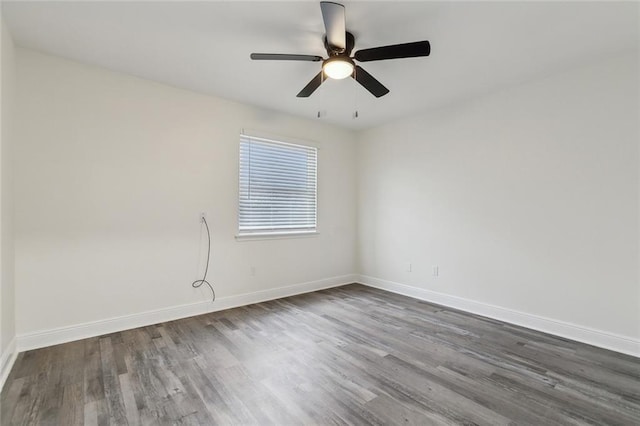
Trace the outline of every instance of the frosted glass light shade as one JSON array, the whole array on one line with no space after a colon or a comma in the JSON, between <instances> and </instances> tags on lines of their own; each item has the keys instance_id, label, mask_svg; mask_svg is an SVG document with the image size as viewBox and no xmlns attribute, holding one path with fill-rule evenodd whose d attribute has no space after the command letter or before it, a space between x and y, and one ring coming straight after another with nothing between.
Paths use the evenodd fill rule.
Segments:
<instances>
[{"instance_id":1,"label":"frosted glass light shade","mask_svg":"<svg viewBox=\"0 0 640 426\"><path fill-rule=\"evenodd\" d=\"M325 74L330 78L335 79L343 79L352 75L354 69L354 65L352 61L347 58L337 58L331 58L325 61L323 65L323 69Z\"/></svg>"}]
</instances>

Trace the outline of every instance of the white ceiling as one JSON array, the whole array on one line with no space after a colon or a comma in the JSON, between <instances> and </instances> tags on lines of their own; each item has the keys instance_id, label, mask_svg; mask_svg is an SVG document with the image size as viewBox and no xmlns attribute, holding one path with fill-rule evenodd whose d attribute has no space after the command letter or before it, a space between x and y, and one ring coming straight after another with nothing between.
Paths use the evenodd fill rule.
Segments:
<instances>
[{"instance_id":1,"label":"white ceiling","mask_svg":"<svg viewBox=\"0 0 640 426\"><path fill-rule=\"evenodd\" d=\"M428 39L433 47L430 57L364 63L363 67L389 88L391 93L377 100L351 79L327 82L308 99L296 98L296 94L320 69L320 63L250 61L250 52L293 53L326 55L322 43L323 27L319 2L148 2L3 2L3 16L18 45L184 88L306 117L316 117L318 110L326 112L322 120L350 128L370 127L403 115L472 97L623 51L638 49L639 4L635 2L346 2L347 29L355 35L357 49ZM357 108L360 118L351 118Z\"/></svg>"}]
</instances>

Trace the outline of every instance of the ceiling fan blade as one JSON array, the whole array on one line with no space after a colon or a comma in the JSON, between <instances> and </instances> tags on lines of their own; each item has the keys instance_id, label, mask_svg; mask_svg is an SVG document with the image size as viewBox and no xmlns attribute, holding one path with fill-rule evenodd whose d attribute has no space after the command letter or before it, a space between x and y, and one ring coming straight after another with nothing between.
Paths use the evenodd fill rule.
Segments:
<instances>
[{"instance_id":1,"label":"ceiling fan blade","mask_svg":"<svg viewBox=\"0 0 640 426\"><path fill-rule=\"evenodd\" d=\"M327 44L342 51L346 48L346 35L345 12L344 6L340 4L332 2L322 1L320 4L326 32Z\"/></svg>"},{"instance_id":2,"label":"ceiling fan blade","mask_svg":"<svg viewBox=\"0 0 640 426\"><path fill-rule=\"evenodd\" d=\"M373 48L360 50L355 53L354 58L361 62L374 61L392 59L429 56L430 52L430 43L427 41L419 41L417 42L407 43Z\"/></svg>"},{"instance_id":3,"label":"ceiling fan blade","mask_svg":"<svg viewBox=\"0 0 640 426\"><path fill-rule=\"evenodd\" d=\"M373 95L378 98L383 96L390 92L389 90L370 74L361 67L356 65L355 71L351 76Z\"/></svg>"},{"instance_id":4,"label":"ceiling fan blade","mask_svg":"<svg viewBox=\"0 0 640 426\"><path fill-rule=\"evenodd\" d=\"M325 79L323 71L320 71L297 95L297 97L301 97L305 98L310 96L324 81Z\"/></svg>"},{"instance_id":5,"label":"ceiling fan blade","mask_svg":"<svg viewBox=\"0 0 640 426\"><path fill-rule=\"evenodd\" d=\"M321 56L312 55L290 54L280 54L258 53L251 53L250 58L253 60L280 60L303 61L309 61L316 62L324 60Z\"/></svg>"}]
</instances>

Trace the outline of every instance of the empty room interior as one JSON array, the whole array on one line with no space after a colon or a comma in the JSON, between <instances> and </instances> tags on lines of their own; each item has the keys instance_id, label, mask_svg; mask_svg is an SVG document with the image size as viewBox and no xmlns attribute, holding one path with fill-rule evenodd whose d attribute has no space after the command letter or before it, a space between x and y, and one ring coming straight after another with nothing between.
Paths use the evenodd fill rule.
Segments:
<instances>
[{"instance_id":1,"label":"empty room interior","mask_svg":"<svg viewBox=\"0 0 640 426\"><path fill-rule=\"evenodd\" d=\"M304 1L1 1L0 264L0 425L640 425L640 3L633 1Z\"/></svg>"}]
</instances>

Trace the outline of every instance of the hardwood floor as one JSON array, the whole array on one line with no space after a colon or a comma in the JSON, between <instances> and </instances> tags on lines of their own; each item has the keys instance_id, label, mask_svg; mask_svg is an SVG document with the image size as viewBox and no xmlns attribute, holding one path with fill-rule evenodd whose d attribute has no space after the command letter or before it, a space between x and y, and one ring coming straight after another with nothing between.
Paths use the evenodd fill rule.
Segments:
<instances>
[{"instance_id":1,"label":"hardwood floor","mask_svg":"<svg viewBox=\"0 0 640 426\"><path fill-rule=\"evenodd\" d=\"M1 425L54 424L58 425L95 424L257 424L261 425L322 424L527 424L536 425L573 424L640 425L640 359L631 357L359 285L331 289L21 353L1 394Z\"/></svg>"}]
</instances>

